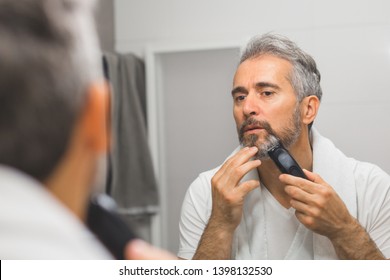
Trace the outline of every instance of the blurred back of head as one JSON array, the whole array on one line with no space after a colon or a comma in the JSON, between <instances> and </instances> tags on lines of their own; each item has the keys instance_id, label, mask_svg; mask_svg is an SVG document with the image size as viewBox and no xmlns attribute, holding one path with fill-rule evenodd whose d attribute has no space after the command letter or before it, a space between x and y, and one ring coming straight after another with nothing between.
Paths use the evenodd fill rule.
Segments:
<instances>
[{"instance_id":1,"label":"blurred back of head","mask_svg":"<svg viewBox=\"0 0 390 280\"><path fill-rule=\"evenodd\" d=\"M100 53L94 28L92 9L94 1L90 0L0 0L0 159L0 163L16 168L32 176L41 181L48 177L57 165L65 152L76 120L82 110L86 95L86 89L94 81L101 78Z\"/></svg>"}]
</instances>

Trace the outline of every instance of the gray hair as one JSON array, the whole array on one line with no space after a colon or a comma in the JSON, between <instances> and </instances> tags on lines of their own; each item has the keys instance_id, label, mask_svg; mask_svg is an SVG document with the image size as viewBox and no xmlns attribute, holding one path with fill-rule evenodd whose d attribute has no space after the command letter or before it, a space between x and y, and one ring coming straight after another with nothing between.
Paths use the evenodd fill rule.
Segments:
<instances>
[{"instance_id":1,"label":"gray hair","mask_svg":"<svg viewBox=\"0 0 390 280\"><path fill-rule=\"evenodd\" d=\"M102 78L100 51L98 46L93 18L93 0L0 0L0 163L16 168L40 180L46 179L57 165L67 149L76 119L80 114L86 98L86 89L94 80Z\"/></svg>"},{"instance_id":2,"label":"gray hair","mask_svg":"<svg viewBox=\"0 0 390 280\"><path fill-rule=\"evenodd\" d=\"M269 33L264 35L255 37L251 39L241 54L240 63L244 62L245 60L254 58L266 54L272 55L287 60L292 64L293 68L290 78L290 81L297 95L298 102L302 100L305 96L316 95L321 101L322 93L320 82L320 73L313 58L308 54L302 50L293 42L287 38L280 35L270 34Z\"/></svg>"}]
</instances>

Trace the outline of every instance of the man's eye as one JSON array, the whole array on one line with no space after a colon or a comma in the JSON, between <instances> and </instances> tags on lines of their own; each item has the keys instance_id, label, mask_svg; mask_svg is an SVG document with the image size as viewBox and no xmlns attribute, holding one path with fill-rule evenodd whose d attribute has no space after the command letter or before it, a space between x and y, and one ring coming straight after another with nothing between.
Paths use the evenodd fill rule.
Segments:
<instances>
[{"instance_id":1,"label":"man's eye","mask_svg":"<svg viewBox=\"0 0 390 280\"><path fill-rule=\"evenodd\" d=\"M236 102L237 101L241 101L245 99L245 95L239 95L235 97Z\"/></svg>"},{"instance_id":2,"label":"man's eye","mask_svg":"<svg viewBox=\"0 0 390 280\"><path fill-rule=\"evenodd\" d=\"M265 96L269 96L273 95L273 92L271 91L264 91L262 94Z\"/></svg>"}]
</instances>

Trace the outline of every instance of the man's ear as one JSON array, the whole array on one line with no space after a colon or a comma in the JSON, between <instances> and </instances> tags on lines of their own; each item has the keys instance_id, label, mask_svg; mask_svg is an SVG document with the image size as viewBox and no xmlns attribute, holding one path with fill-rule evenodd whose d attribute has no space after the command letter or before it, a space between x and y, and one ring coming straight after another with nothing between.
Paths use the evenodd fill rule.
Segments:
<instances>
[{"instance_id":1,"label":"man's ear","mask_svg":"<svg viewBox=\"0 0 390 280\"><path fill-rule=\"evenodd\" d=\"M301 103L301 112L302 122L307 125L313 122L317 115L319 110L320 102L317 96L313 95L311 95L304 98Z\"/></svg>"},{"instance_id":2,"label":"man's ear","mask_svg":"<svg viewBox=\"0 0 390 280\"><path fill-rule=\"evenodd\" d=\"M106 82L97 82L90 85L87 89L87 95L82 116L81 114L80 124L81 133L84 134L86 141L86 145L98 154L107 152L109 147L109 142L110 134L108 130L109 104L109 88Z\"/></svg>"}]
</instances>

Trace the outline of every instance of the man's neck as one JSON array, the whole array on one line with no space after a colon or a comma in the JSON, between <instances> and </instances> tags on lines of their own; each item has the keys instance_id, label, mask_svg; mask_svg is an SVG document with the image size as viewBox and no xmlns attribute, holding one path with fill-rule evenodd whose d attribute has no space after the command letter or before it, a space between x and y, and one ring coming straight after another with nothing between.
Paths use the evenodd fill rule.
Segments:
<instances>
[{"instance_id":1,"label":"man's neck","mask_svg":"<svg viewBox=\"0 0 390 280\"><path fill-rule=\"evenodd\" d=\"M290 201L290 197L285 193L284 189L285 185L280 182L279 177L281 173L275 164L271 159L262 160L262 164L258 167L258 172L260 181L283 207L287 208L291 208ZM294 145L288 149L290 153L293 157L303 169L312 170L313 155L309 138L306 133L302 135Z\"/></svg>"},{"instance_id":2,"label":"man's neck","mask_svg":"<svg viewBox=\"0 0 390 280\"><path fill-rule=\"evenodd\" d=\"M80 148L79 146L75 145L69 150L55 170L51 175L44 183L52 194L82 221L84 221L86 217L87 204L90 194L91 180L95 170L95 164L96 160L93 155Z\"/></svg>"}]
</instances>

